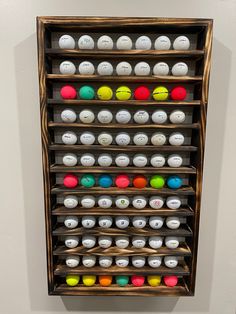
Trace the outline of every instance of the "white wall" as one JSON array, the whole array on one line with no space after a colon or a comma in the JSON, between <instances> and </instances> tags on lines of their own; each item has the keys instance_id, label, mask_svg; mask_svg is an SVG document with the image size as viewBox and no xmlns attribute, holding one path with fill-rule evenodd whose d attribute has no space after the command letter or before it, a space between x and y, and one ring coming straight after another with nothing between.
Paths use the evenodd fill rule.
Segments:
<instances>
[{"instance_id":1,"label":"white wall","mask_svg":"<svg viewBox=\"0 0 236 314\"><path fill-rule=\"evenodd\" d=\"M1 220L0 237L3 244L0 253L1 257L0 314L16 313L21 314L37 313L41 314L74 312L81 313L101 312L110 313L122 312L127 313L135 312L142 313L192 313L235 314L236 292L235 284L236 278L236 234L234 226L236 218L235 198L235 167L232 166L235 161L236 147L234 138L236 130L235 76L236 66L236 0L144 0L116 0L71 0L67 1L57 0L0 0L0 26L1 102L0 106L1 150L1 177L0 182L1 204ZM113 297L102 298L96 297L47 297L44 223L40 132L35 19L36 15L86 15L188 17L205 17L214 18L214 34L213 57L208 118L207 146L205 162L204 190L203 195L196 296L192 298L147 298Z\"/></svg>"}]
</instances>

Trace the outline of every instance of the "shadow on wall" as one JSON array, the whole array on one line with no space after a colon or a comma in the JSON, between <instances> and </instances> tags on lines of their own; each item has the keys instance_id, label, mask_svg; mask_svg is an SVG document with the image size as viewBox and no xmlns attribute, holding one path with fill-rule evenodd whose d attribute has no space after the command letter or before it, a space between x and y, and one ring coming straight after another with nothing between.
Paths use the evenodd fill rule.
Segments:
<instances>
[{"instance_id":1,"label":"shadow on wall","mask_svg":"<svg viewBox=\"0 0 236 314\"><path fill-rule=\"evenodd\" d=\"M188 298L173 298L155 297L149 298L139 297L48 297L47 293L45 241L41 155L40 130L37 64L36 37L35 33L15 47L15 65L20 138L21 148L22 172L23 176L22 183L24 194L25 215L28 282L28 291L32 311L47 312L79 311L114 312L153 312L157 313L166 312L208 312L211 296L214 254L218 204L219 184L220 180L225 126L226 109L230 72L231 52L218 41L214 39L213 62L212 70L208 125L206 158L205 163L204 190L202 204L202 219L200 237L196 296Z\"/></svg>"}]
</instances>

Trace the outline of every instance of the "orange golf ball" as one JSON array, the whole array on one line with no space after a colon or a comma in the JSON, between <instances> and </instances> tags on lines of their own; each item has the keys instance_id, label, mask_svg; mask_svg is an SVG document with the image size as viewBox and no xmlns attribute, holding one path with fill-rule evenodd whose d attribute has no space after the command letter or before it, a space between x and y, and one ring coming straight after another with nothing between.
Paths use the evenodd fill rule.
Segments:
<instances>
[{"instance_id":1,"label":"orange golf ball","mask_svg":"<svg viewBox=\"0 0 236 314\"><path fill-rule=\"evenodd\" d=\"M111 285L112 283L112 276L106 275L100 275L99 278L99 284L102 286L106 287Z\"/></svg>"},{"instance_id":2,"label":"orange golf ball","mask_svg":"<svg viewBox=\"0 0 236 314\"><path fill-rule=\"evenodd\" d=\"M141 189L146 187L148 183L148 181L145 176L141 175L136 175L133 180L133 186L137 188L140 188Z\"/></svg>"}]
</instances>

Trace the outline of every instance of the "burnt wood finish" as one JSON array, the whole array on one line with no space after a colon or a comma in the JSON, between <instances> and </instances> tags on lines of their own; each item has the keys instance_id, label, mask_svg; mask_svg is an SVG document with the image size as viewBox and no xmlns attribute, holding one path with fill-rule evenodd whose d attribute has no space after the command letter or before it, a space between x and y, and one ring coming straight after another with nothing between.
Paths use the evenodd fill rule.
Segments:
<instances>
[{"instance_id":1,"label":"burnt wood finish","mask_svg":"<svg viewBox=\"0 0 236 314\"><path fill-rule=\"evenodd\" d=\"M83 295L112 296L193 296L195 288L199 226L204 154L211 55L213 21L209 19L121 17L37 17L38 53L42 150L44 189L48 291L49 295L70 295L79 296ZM165 51L149 50L101 50L57 49L52 44L53 33L101 33L114 34L114 29L117 34L131 34L135 36L140 33L154 35L158 34L191 35L196 36L196 47L186 51L169 50ZM193 100L179 101L139 101L135 100L119 101L114 99L107 101L95 100L64 100L55 98L52 91L54 85L77 83L94 84L154 84L169 84L173 86L183 84L194 89ZM138 108L143 109L168 108L168 110L191 108L193 117L192 122L184 124L172 124L156 125L151 123L143 125L131 123L127 125L112 123L107 125L96 123L91 124L73 123L64 124L53 120L53 110L69 107L78 108L89 108L95 108ZM98 61L107 60L111 62L123 61L134 62L141 60L153 62L174 62L181 61L192 62L195 66L195 74L181 77L173 76L132 76L64 75L52 73L52 63L67 59L72 60L93 60ZM66 145L57 143L54 139L54 133L69 129L76 130L108 131L119 130L137 132L143 130L175 132L174 131L192 132L191 144L180 146L165 145L160 147L129 145L125 147L113 145L108 147L97 145ZM181 174L189 178L188 185L176 190L165 188L157 190L149 187L142 190L131 187L124 189L111 188L105 189L95 187L88 189L79 186L73 189L68 189L56 182L56 176L69 172L79 175L86 173L99 174L103 173L152 174ZM123 153L159 152L166 154L178 153L189 154L190 160L188 165L177 168L164 167L160 168L147 167L139 168L131 166L123 168L113 166L104 168L97 166L85 168L81 166L67 167L56 162L55 155L69 152L78 153L92 152ZM187 203L178 209L173 210L166 207L156 210L148 206L140 210L130 207L122 210L114 206L108 209L103 209L96 206L90 209L84 209L80 205L73 209L65 208L58 198L69 194L81 196L88 194L96 196L107 194L115 197L122 194L131 197L135 195L159 195L164 197L176 195L187 199ZM131 226L125 229L95 227L91 229L78 228L68 229L63 225L60 219L67 215L75 215L79 217L86 215L98 217L104 215L112 216L125 215L131 217L138 215L149 217L159 215L164 217L177 216L184 220L179 229L175 230L168 229L165 225L158 231L150 228L136 229ZM89 250L80 245L72 250L64 246L63 237L71 235L91 234L95 236L106 235L113 237L120 235L131 237L135 235L149 236L153 235L166 236L178 236L182 239L178 249L169 249L164 246L157 250L146 246L140 250L129 245L126 249L120 249L113 245L106 250L96 246ZM147 256L154 255L158 256L175 255L181 258L178 267L172 269L162 266L157 269L146 266L140 269L132 267L120 268L114 265L107 269L96 266L90 269L83 266L68 268L63 260L69 255L122 256ZM91 287L84 286L81 281L76 287L70 287L65 284L66 274L77 274L114 275L125 274L130 276L135 274L146 275L177 275L180 281L176 287L170 288L162 284L157 287L151 287L146 283L141 287L136 287L131 284L119 288L114 279L110 287L102 287L97 283Z\"/></svg>"}]
</instances>

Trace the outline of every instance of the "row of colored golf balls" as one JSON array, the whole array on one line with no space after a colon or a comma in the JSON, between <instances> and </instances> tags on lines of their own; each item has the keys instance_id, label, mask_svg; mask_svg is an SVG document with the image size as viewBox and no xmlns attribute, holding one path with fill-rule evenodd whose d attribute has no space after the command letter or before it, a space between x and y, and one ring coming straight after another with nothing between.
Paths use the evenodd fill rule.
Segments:
<instances>
[{"instance_id":1,"label":"row of colored golf balls","mask_svg":"<svg viewBox=\"0 0 236 314\"><path fill-rule=\"evenodd\" d=\"M164 238L160 236L153 236L149 237L139 236L133 236L130 241L130 238L126 236L116 236L114 239L110 236L99 236L97 239L95 236L88 234L90 235L82 235L82 246L85 248L90 249L96 246L97 242L100 248L106 249L114 245L118 248L123 249L127 248L131 243L134 248L141 249L148 245L153 249L158 249L162 247L164 242L167 248L171 249L175 249L179 247L181 241L179 237L173 236L168 236ZM70 248L74 248L78 246L79 242L79 237L75 236L70 237L69 235L65 240L66 247Z\"/></svg>"},{"instance_id":2,"label":"row of colored golf balls","mask_svg":"<svg viewBox=\"0 0 236 314\"><path fill-rule=\"evenodd\" d=\"M128 50L132 49L147 50L151 49L153 47L157 50L169 50L171 47L171 42L169 37L163 35L156 38L154 45L151 40L148 36L144 35L138 37L133 45L132 39L128 35L123 35L118 38L116 42L116 49L121 50ZM65 34L59 38L58 44L61 49L76 49L76 44L75 39L71 35ZM114 44L113 40L110 36L106 35L101 35L97 40L96 45L97 49L110 50L114 48ZM188 50L190 47L190 42L187 36L178 36L174 39L173 44L173 50ZM85 34L80 37L78 41L78 49L95 49L95 42L93 38L89 35Z\"/></svg>"},{"instance_id":3,"label":"row of colored golf balls","mask_svg":"<svg viewBox=\"0 0 236 314\"><path fill-rule=\"evenodd\" d=\"M72 167L77 165L79 160L81 165L86 167L90 167L95 165L96 160L94 155L89 153L82 154L79 158L75 153L66 153L62 159L62 163L66 166ZM131 159L129 155L121 153L117 155L114 160L116 167L126 167L130 165L132 159L132 165L136 167L145 167L148 163L148 159L146 155L142 154L135 154ZM150 157L150 163L152 167L159 168L164 166L166 162L166 158L160 154L155 154ZM177 154L172 154L167 157L167 162L168 166L176 168L181 166L183 162L183 158ZM111 155L107 154L100 154L97 158L97 162L99 166L104 167L109 167L112 165L113 159Z\"/></svg>"},{"instance_id":4,"label":"row of colored golf balls","mask_svg":"<svg viewBox=\"0 0 236 314\"><path fill-rule=\"evenodd\" d=\"M150 207L154 209L161 209L166 202L166 206L170 209L179 209L182 203L181 199L177 196L170 196L165 199L160 196L152 196L148 198L141 195L137 195L132 197L129 197L125 195L120 195L114 198L108 195L102 195L97 198L97 201L94 196L90 195L86 195L82 196L80 200L76 195L66 195L63 201L65 208L72 209L77 207L79 203L84 208L90 209L97 205L101 208L106 209L110 208L115 205L117 208L124 209L128 208L131 204L135 209L144 209L148 203Z\"/></svg>"},{"instance_id":5,"label":"row of colored golf balls","mask_svg":"<svg viewBox=\"0 0 236 314\"><path fill-rule=\"evenodd\" d=\"M163 263L166 267L170 268L174 268L178 266L178 256L162 256L164 257L156 256L148 256L147 258L144 256L117 256L114 258L111 256L101 256L97 257L93 255L89 256L83 256L81 263L84 267L90 268L95 266L98 261L98 265L103 268L108 268L114 265L121 267L128 267L130 263L134 268L141 268L147 265L153 268L159 268ZM80 262L80 256L70 256L66 258L66 266L73 268L79 266Z\"/></svg>"},{"instance_id":6,"label":"row of colored golf balls","mask_svg":"<svg viewBox=\"0 0 236 314\"><path fill-rule=\"evenodd\" d=\"M148 100L152 97L155 101L164 101L168 99L170 93L170 99L180 101L184 101L187 95L187 89L183 86L177 86L173 88L169 91L166 86L159 86L155 87L152 91L146 85L141 85L135 88L133 92L128 86L120 86L113 92L112 88L106 85L99 87L95 93L95 88L89 85L85 85L79 88L78 95L76 88L72 85L63 85L60 90L60 94L63 99L75 99L78 97L82 100L92 100L96 98L100 100L108 101L112 99L114 94L117 100L124 101L130 100L132 97L136 100Z\"/></svg>"},{"instance_id":7,"label":"row of colored golf balls","mask_svg":"<svg viewBox=\"0 0 236 314\"><path fill-rule=\"evenodd\" d=\"M155 287L159 286L163 284L168 287L175 287L178 283L178 276L164 276L162 281L162 277L157 275L150 275L146 277L138 275L129 276L123 275L112 276L110 275L99 275L97 280L97 275L82 275L82 284L86 286L90 287L95 285L97 281L100 286L108 287L112 285L113 283L121 287L124 287L130 284L136 287L140 287L147 284L150 286ZM70 274L66 276L66 281L67 285L72 287L77 286L80 282L80 277L81 276L77 275Z\"/></svg>"},{"instance_id":8,"label":"row of colored golf balls","mask_svg":"<svg viewBox=\"0 0 236 314\"><path fill-rule=\"evenodd\" d=\"M183 179L177 175L173 175L166 178L162 176L158 175L152 175L149 179L143 175L136 175L132 178L125 174L120 174L113 177L109 174L104 174L100 175L96 178L93 174L85 174L80 177L80 181L78 176L70 173L69 173L64 176L63 181L63 185L68 188L74 188L80 184L82 187L89 188L93 187L97 184L100 187L105 188L109 188L113 186L120 188L126 188L130 186L140 189L147 187L149 184L151 188L160 189L166 186L171 189L177 189L181 187L183 183Z\"/></svg>"},{"instance_id":9,"label":"row of colored golf balls","mask_svg":"<svg viewBox=\"0 0 236 314\"><path fill-rule=\"evenodd\" d=\"M167 112L161 109L156 110L150 115L148 111L144 110L138 110L132 115L128 110L124 109L118 110L114 115L110 110L106 109L101 109L96 115L97 121L103 124L108 124L112 122L115 117L116 122L122 124L127 124L132 120L138 124L144 124L149 122L150 118L153 123L158 124L163 124L168 121L168 117ZM92 110L88 109L83 110L77 115L76 111L70 108L66 108L61 112L60 116L62 121L66 123L72 123L77 121L77 118L79 118L79 121L83 123L93 123L95 120L95 114ZM182 110L176 109L170 112L169 117L170 122L176 124L180 124L184 122L186 118L185 114Z\"/></svg>"},{"instance_id":10,"label":"row of colored golf balls","mask_svg":"<svg viewBox=\"0 0 236 314\"><path fill-rule=\"evenodd\" d=\"M119 76L127 76L131 75L132 71L133 71L135 75L140 76L147 76L151 74L151 71L154 75L163 76L169 75L170 69L168 64L164 62L159 62L154 65L152 69L148 63L143 61L136 64L133 70L131 64L126 61L122 61L117 64L115 68L115 73ZM109 76L114 74L114 69L112 64L108 61L104 61L99 63L97 67L96 72L99 75L105 76ZM78 67L78 73L82 75L91 75L95 74L95 66L92 62L88 61L82 61ZM76 73L76 67L74 63L70 61L66 60L61 62L59 66L59 70L61 74L68 75L72 75ZM172 66L171 70L171 74L175 76L183 76L187 75L188 71L188 65L183 62L178 62Z\"/></svg>"},{"instance_id":11,"label":"row of colored golf balls","mask_svg":"<svg viewBox=\"0 0 236 314\"><path fill-rule=\"evenodd\" d=\"M75 216L66 216L64 219L64 224L68 229L73 229L78 227L80 221L81 225L79 226L88 229L90 229L96 226L96 225L103 228L112 228L113 224L120 229L124 229L128 227L132 223L133 228L141 229L146 227L147 223L153 229L157 230L161 228L165 222L167 228L174 230L180 228L181 221L179 217L172 217L172 216L165 218L158 216L152 216L148 217L142 216L135 216L131 218L124 216L118 216L113 218L112 216L100 216L99 218L92 216L83 216L81 219L81 223L79 217Z\"/></svg>"},{"instance_id":12,"label":"row of colored golf balls","mask_svg":"<svg viewBox=\"0 0 236 314\"><path fill-rule=\"evenodd\" d=\"M97 143L103 146L108 146L114 143L120 146L126 146L130 144L132 145L131 140L131 136L125 132L121 132L116 135L113 140L113 135L107 132L103 132L97 135ZM150 136L150 143L155 146L161 146L167 143L167 136L162 132L156 132ZM179 132L172 132L168 137L168 141L170 145L175 146L179 146L183 145L185 140L185 136ZM78 138L76 133L72 131L67 131L62 134L61 139L64 145L73 145L78 142ZM95 144L96 138L92 132L86 131L81 133L80 132L79 141L80 139L80 144L85 145L91 145ZM149 137L146 133L142 132L137 132L132 139L133 144L136 145L143 146L148 145L149 141Z\"/></svg>"}]
</instances>

